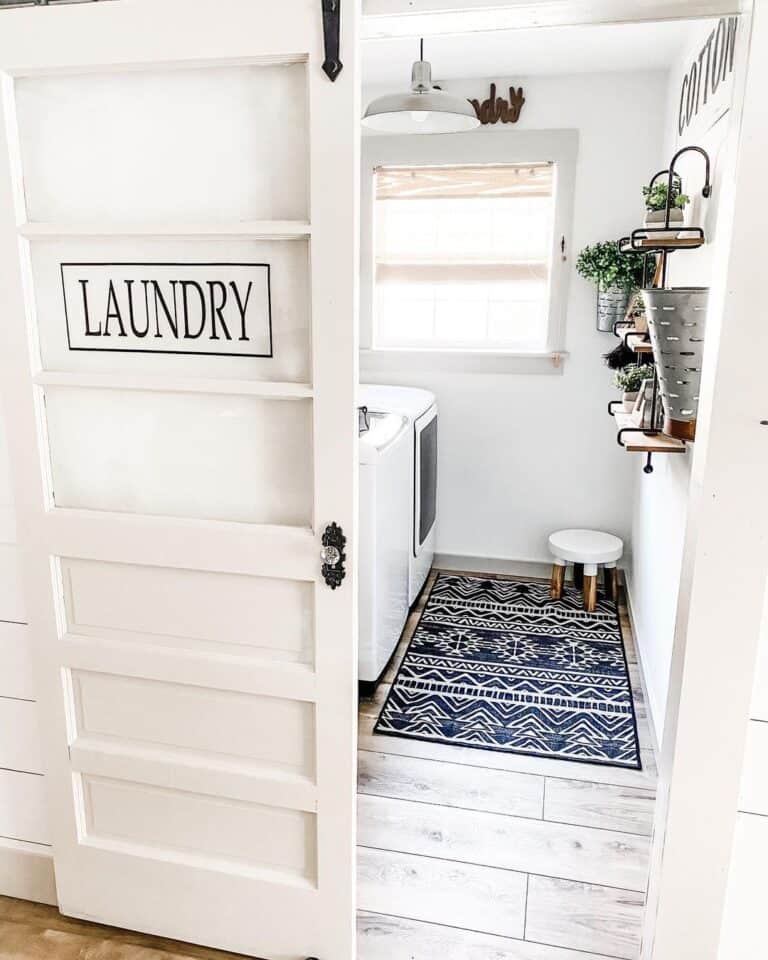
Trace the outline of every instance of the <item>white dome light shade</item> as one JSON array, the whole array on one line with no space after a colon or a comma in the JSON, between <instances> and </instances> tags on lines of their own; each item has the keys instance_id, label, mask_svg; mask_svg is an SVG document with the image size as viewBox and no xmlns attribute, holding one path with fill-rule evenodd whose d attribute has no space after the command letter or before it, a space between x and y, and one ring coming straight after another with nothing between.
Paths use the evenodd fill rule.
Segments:
<instances>
[{"instance_id":1,"label":"white dome light shade","mask_svg":"<svg viewBox=\"0 0 768 960\"><path fill-rule=\"evenodd\" d=\"M413 64L411 91L383 96L372 101L365 112L362 122L368 128L390 133L400 133L437 134L469 131L479 126L480 122L472 105L467 100L452 96L433 87L431 80L431 65L423 59Z\"/></svg>"}]
</instances>

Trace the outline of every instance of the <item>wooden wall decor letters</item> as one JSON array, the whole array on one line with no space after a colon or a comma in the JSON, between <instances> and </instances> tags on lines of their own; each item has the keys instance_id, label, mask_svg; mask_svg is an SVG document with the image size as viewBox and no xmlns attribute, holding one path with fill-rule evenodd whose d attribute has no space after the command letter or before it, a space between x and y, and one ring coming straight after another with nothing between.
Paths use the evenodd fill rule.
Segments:
<instances>
[{"instance_id":1,"label":"wooden wall decor letters","mask_svg":"<svg viewBox=\"0 0 768 960\"><path fill-rule=\"evenodd\" d=\"M509 100L497 96L495 82L490 85L490 97L481 103L474 98L469 101L474 108L478 118L483 125L501 123L516 123L519 119L525 99L522 86L516 90L513 86L509 88Z\"/></svg>"},{"instance_id":2,"label":"wooden wall decor letters","mask_svg":"<svg viewBox=\"0 0 768 960\"><path fill-rule=\"evenodd\" d=\"M61 263L61 274L69 350L76 351L191 354L214 356L272 357L270 265L256 263Z\"/></svg>"}]
</instances>

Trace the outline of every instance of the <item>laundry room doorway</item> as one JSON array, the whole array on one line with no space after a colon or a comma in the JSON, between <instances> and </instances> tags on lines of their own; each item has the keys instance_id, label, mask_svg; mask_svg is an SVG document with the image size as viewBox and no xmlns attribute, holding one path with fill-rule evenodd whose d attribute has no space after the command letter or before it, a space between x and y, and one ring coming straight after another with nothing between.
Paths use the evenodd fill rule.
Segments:
<instances>
[{"instance_id":1,"label":"laundry room doorway","mask_svg":"<svg viewBox=\"0 0 768 960\"><path fill-rule=\"evenodd\" d=\"M695 592L696 575L711 565L724 576L737 539L739 564L751 587L738 663L741 722L728 710L729 734L742 750L766 567L758 548L735 534L730 548L713 507L707 552L695 536L719 489L734 509L741 509L725 459L752 493L767 467L758 429L757 368L751 374L752 419L738 417L732 404L739 387L721 367L726 340L739 353L732 275L746 290L750 227L744 207L739 262L731 259L734 204L751 190L736 164L757 160L763 137L741 142L746 87L760 83L753 52L760 4L580 4L428 3L372 0L364 23L361 278L361 404L378 417L401 417L413 451L404 482L412 506L405 520L386 508L385 475L361 502L361 526L380 524L407 554L393 575L393 552L367 554L372 582L402 584L372 600L361 592L358 817L359 956L364 960L395 956L460 958L486 955L661 960L685 951L692 935L700 957L715 960L739 785L738 763L724 744L717 763L704 762L718 736L709 725L717 687L704 594ZM617 268L651 256L654 269L627 282L627 288L710 289L705 361L687 371L703 375L696 441L676 439L667 422L637 422L629 375L653 389L654 348L645 313L630 297L607 326L600 287L588 279L590 257L602 254ZM418 451L412 426L419 402L436 408L437 473L432 567L415 602L403 603L407 564L415 554ZM556 552L574 530L599 540L596 556ZM704 830L704 808L719 815L707 829L705 858L693 839ZM712 910L698 923L699 899L680 893L692 884ZM666 201L681 214L673 232L663 220ZM669 175L659 219L654 187ZM686 703L686 657L697 669ZM697 632L690 632L692 596L698 600ZM755 85L750 129L760 128ZM702 777L729 774L710 792ZM686 880L685 856L703 870Z\"/></svg>"}]
</instances>

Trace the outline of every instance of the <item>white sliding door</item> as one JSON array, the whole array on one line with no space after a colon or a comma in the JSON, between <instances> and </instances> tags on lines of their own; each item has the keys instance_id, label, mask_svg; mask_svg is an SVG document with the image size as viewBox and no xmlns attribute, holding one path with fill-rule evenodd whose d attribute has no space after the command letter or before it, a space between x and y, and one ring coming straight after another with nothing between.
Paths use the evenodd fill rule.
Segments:
<instances>
[{"instance_id":1,"label":"white sliding door","mask_svg":"<svg viewBox=\"0 0 768 960\"><path fill-rule=\"evenodd\" d=\"M354 913L356 391L356 219L358 186L357 1L341 0L341 73L333 83L324 72L323 0L116 1L0 11L3 126L0 132L1 367L22 552L22 575L35 654L58 898L66 914L271 958L352 958ZM345 579L332 590L321 572L321 536L334 521L348 538ZM333 41L334 10L325 11Z\"/></svg>"}]
</instances>

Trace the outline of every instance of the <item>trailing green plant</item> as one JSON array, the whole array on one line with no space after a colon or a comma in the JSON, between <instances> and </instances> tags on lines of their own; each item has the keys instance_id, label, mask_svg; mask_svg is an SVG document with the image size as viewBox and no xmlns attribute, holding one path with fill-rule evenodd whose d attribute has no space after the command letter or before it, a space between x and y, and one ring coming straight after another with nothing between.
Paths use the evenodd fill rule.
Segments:
<instances>
[{"instance_id":1,"label":"trailing green plant","mask_svg":"<svg viewBox=\"0 0 768 960\"><path fill-rule=\"evenodd\" d=\"M618 389L625 393L634 393L639 391L643 381L651 375L650 364L639 365L633 363L615 371L613 379L613 385Z\"/></svg>"},{"instance_id":2,"label":"trailing green plant","mask_svg":"<svg viewBox=\"0 0 768 960\"><path fill-rule=\"evenodd\" d=\"M579 254L575 268L582 277L595 283L602 289L617 288L629 289L641 287L643 277L643 255L638 253L623 254L619 252L618 245L615 241L604 241L587 246Z\"/></svg>"},{"instance_id":3,"label":"trailing green plant","mask_svg":"<svg viewBox=\"0 0 768 960\"><path fill-rule=\"evenodd\" d=\"M666 181L659 181L651 187L647 186L642 187L646 208L649 212L666 210L668 190L668 185ZM682 181L677 178L672 182L671 208L683 209L690 201L690 197L682 192Z\"/></svg>"}]
</instances>

